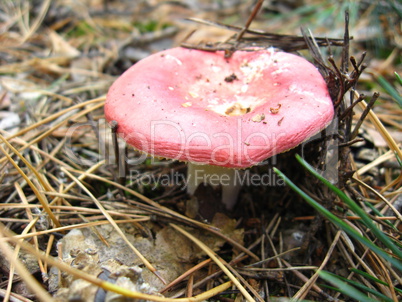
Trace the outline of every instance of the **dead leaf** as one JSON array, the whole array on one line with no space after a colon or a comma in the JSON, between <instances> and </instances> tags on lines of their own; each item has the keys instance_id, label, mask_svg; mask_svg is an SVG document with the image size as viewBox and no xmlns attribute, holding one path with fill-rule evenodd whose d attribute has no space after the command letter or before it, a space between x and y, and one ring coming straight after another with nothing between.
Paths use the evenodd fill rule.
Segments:
<instances>
[{"instance_id":1,"label":"dead leaf","mask_svg":"<svg viewBox=\"0 0 402 302\"><path fill-rule=\"evenodd\" d=\"M80 51L79 51L74 47L72 46L59 35L57 33L53 31L49 31L49 37L52 44L52 50L54 55L64 56L72 58L76 57L80 55Z\"/></svg>"}]
</instances>

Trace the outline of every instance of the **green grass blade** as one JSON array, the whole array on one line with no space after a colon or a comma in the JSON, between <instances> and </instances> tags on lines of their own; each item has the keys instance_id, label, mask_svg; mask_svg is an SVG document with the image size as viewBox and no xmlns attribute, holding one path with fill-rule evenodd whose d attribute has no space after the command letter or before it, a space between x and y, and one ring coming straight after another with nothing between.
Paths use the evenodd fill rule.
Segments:
<instances>
[{"instance_id":1,"label":"green grass blade","mask_svg":"<svg viewBox=\"0 0 402 302\"><path fill-rule=\"evenodd\" d=\"M353 272L373 281L378 283L389 287L389 285L388 283L381 280L363 271L353 268L349 269ZM394 287L395 291L402 293L402 289L401 289Z\"/></svg>"},{"instance_id":2,"label":"green grass blade","mask_svg":"<svg viewBox=\"0 0 402 302\"><path fill-rule=\"evenodd\" d=\"M395 150L394 153L398 162L401 167L402 167L402 159L400 158L399 157L397 152Z\"/></svg>"},{"instance_id":3,"label":"green grass blade","mask_svg":"<svg viewBox=\"0 0 402 302\"><path fill-rule=\"evenodd\" d=\"M356 215L360 217L363 222L380 241L388 248L400 259L402 259L402 252L387 235L376 226L371 219L362 208L351 199L342 191L323 177L310 165L300 156L296 155L297 160L313 175L321 181L337 195ZM399 265L402 266L402 262L398 261Z\"/></svg>"},{"instance_id":4,"label":"green grass blade","mask_svg":"<svg viewBox=\"0 0 402 302\"><path fill-rule=\"evenodd\" d=\"M396 72L394 72L395 75L400 85L402 85L402 79L398 73Z\"/></svg>"},{"instance_id":5,"label":"green grass blade","mask_svg":"<svg viewBox=\"0 0 402 302\"><path fill-rule=\"evenodd\" d=\"M344 294L345 295L355 299L359 301L372 302L377 302L379 301L371 298L370 298L366 295L357 289L345 282L336 277L332 274L329 273L325 271L320 271L319 274L321 278L328 282L337 287L336 290Z\"/></svg>"},{"instance_id":6,"label":"green grass blade","mask_svg":"<svg viewBox=\"0 0 402 302\"><path fill-rule=\"evenodd\" d=\"M381 87L398 103L401 108L402 108L402 97L399 93L383 76L379 75L377 78L377 80Z\"/></svg>"},{"instance_id":7,"label":"green grass blade","mask_svg":"<svg viewBox=\"0 0 402 302\"><path fill-rule=\"evenodd\" d=\"M367 279L369 279L377 283L387 286L389 286L388 283L385 282L365 272L358 269L352 268L350 268L351 271L366 278Z\"/></svg>"},{"instance_id":8,"label":"green grass blade","mask_svg":"<svg viewBox=\"0 0 402 302\"><path fill-rule=\"evenodd\" d=\"M321 205L309 196L303 191L299 188L289 179L280 171L276 168L274 168L275 173L279 175L285 182L288 185L322 215L343 230L352 237L360 242L385 259L393 264L397 269L402 269L402 262L398 261L368 239L364 237L354 229Z\"/></svg>"},{"instance_id":9,"label":"green grass blade","mask_svg":"<svg viewBox=\"0 0 402 302\"><path fill-rule=\"evenodd\" d=\"M372 210L375 215L379 217L384 217L384 216L378 209L374 207L374 205L369 202L364 202L365 205ZM383 220L384 224L385 223L391 228L397 231L397 229L396 227L391 221L387 220Z\"/></svg>"},{"instance_id":10,"label":"green grass blade","mask_svg":"<svg viewBox=\"0 0 402 302\"><path fill-rule=\"evenodd\" d=\"M370 293L375 296L381 299L381 301L388 302L393 302L393 300L376 290L368 287L364 285L353 280L348 279L344 277L335 275L336 274L330 273L328 271L328 273L337 278L353 286L358 289L363 291L365 293Z\"/></svg>"}]
</instances>

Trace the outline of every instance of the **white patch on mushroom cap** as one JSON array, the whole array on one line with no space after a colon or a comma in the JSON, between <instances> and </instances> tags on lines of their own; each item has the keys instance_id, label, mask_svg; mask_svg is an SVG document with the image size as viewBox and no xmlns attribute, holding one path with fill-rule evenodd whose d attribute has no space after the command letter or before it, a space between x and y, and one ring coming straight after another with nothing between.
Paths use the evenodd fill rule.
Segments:
<instances>
[{"instance_id":1,"label":"white patch on mushroom cap","mask_svg":"<svg viewBox=\"0 0 402 302\"><path fill-rule=\"evenodd\" d=\"M215 66L212 66L212 71L216 73L220 72L222 69L221 67L217 66L213 65Z\"/></svg>"},{"instance_id":2,"label":"white patch on mushroom cap","mask_svg":"<svg viewBox=\"0 0 402 302\"><path fill-rule=\"evenodd\" d=\"M170 59L173 60L180 66L183 64L182 61L175 57L169 54L168 53L165 57L166 59Z\"/></svg>"},{"instance_id":3,"label":"white patch on mushroom cap","mask_svg":"<svg viewBox=\"0 0 402 302\"><path fill-rule=\"evenodd\" d=\"M288 89L289 91L289 92L301 95L310 97L311 98L315 100L313 101L320 103L327 104L327 100L322 98L318 98L316 97L314 92L310 91L306 90L308 89L303 89L296 84L291 84Z\"/></svg>"}]
</instances>

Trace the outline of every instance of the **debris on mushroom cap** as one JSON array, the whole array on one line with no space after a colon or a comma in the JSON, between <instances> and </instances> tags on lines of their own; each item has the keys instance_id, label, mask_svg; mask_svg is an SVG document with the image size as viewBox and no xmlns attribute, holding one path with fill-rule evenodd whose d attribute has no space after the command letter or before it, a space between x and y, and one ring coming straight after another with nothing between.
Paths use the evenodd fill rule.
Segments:
<instances>
[{"instance_id":1,"label":"debris on mushroom cap","mask_svg":"<svg viewBox=\"0 0 402 302\"><path fill-rule=\"evenodd\" d=\"M153 155L169 158L226 167L243 168L254 165L267 158L295 147L324 128L333 118L333 105L324 80L318 71L310 62L298 56L270 49L249 52L236 50L230 58L225 58L223 52L209 52L179 47L160 52L143 59L129 69L113 84L108 93L105 105L105 116L108 121L118 121L118 133L132 146ZM236 75L235 79L228 81L228 75Z\"/></svg>"},{"instance_id":2,"label":"debris on mushroom cap","mask_svg":"<svg viewBox=\"0 0 402 302\"><path fill-rule=\"evenodd\" d=\"M258 114L253 117L252 120L254 122L260 122L264 120L265 119L265 115L263 112L262 114Z\"/></svg>"}]
</instances>

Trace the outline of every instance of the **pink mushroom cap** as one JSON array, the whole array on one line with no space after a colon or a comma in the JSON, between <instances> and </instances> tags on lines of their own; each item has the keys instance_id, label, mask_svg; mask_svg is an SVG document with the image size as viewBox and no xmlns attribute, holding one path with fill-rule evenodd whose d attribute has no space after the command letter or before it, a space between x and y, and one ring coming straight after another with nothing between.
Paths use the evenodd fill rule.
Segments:
<instances>
[{"instance_id":1,"label":"pink mushroom cap","mask_svg":"<svg viewBox=\"0 0 402 302\"><path fill-rule=\"evenodd\" d=\"M225 58L223 51L209 52L178 47L154 54L136 63L114 82L107 95L105 106L105 116L108 121L117 121L119 134L128 144L151 155L196 163L235 168L245 168L256 164L274 155L288 150L297 146L327 126L333 118L334 113L333 104L328 92L326 83L314 65L301 57L272 49L251 51L235 51L230 58Z\"/></svg>"}]
</instances>

